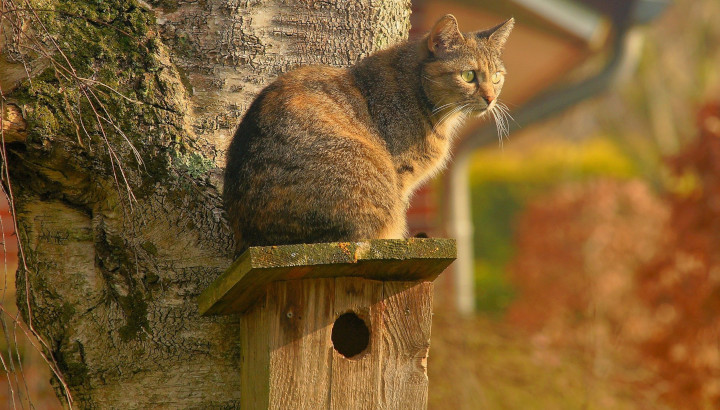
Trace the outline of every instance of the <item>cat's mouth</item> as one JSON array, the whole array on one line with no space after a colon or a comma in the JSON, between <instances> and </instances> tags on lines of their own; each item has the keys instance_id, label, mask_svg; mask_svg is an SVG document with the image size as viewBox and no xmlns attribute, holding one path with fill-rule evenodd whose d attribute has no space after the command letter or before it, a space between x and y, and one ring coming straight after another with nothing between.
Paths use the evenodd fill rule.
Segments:
<instances>
[{"instance_id":1,"label":"cat's mouth","mask_svg":"<svg viewBox=\"0 0 720 410\"><path fill-rule=\"evenodd\" d=\"M472 104L470 114L476 117L480 117L483 116L495 108L495 101L492 101L488 104L483 102L479 102L476 104Z\"/></svg>"},{"instance_id":2,"label":"cat's mouth","mask_svg":"<svg viewBox=\"0 0 720 410\"><path fill-rule=\"evenodd\" d=\"M488 112L490 107L488 106L483 107L477 106L475 106L471 108L470 114L476 117L480 117L482 116Z\"/></svg>"}]
</instances>

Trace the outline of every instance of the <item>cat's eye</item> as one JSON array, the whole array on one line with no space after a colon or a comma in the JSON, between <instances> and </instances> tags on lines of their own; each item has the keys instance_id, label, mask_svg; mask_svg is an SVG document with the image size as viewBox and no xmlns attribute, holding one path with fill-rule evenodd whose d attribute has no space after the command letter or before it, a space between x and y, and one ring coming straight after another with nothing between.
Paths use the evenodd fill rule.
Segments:
<instances>
[{"instance_id":1,"label":"cat's eye","mask_svg":"<svg viewBox=\"0 0 720 410\"><path fill-rule=\"evenodd\" d=\"M462 71L460 75L463 80L469 83L475 80L475 71L471 70L464 70L466 71Z\"/></svg>"},{"instance_id":2,"label":"cat's eye","mask_svg":"<svg viewBox=\"0 0 720 410\"><path fill-rule=\"evenodd\" d=\"M494 84L498 84L504 76L502 72L497 72L493 74L491 79Z\"/></svg>"}]
</instances>

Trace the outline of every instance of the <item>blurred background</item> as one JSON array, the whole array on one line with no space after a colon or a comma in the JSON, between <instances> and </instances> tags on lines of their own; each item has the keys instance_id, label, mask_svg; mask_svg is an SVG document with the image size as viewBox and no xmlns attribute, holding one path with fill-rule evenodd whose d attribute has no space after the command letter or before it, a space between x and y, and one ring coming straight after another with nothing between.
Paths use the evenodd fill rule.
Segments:
<instances>
[{"instance_id":1,"label":"blurred background","mask_svg":"<svg viewBox=\"0 0 720 410\"><path fill-rule=\"evenodd\" d=\"M466 127L447 172L417 195L409 216L414 231L458 238L459 258L437 283L429 369L431 409L720 409L720 0L609 0L413 1L413 33L425 33L442 14L453 13L464 32L491 27L514 15L517 23L504 52L508 75L500 99L508 105L513 117L509 139L500 144L492 118Z\"/></svg>"},{"instance_id":2,"label":"blurred background","mask_svg":"<svg viewBox=\"0 0 720 410\"><path fill-rule=\"evenodd\" d=\"M453 13L464 32L491 27L514 15L517 23L503 54L509 74L500 98L511 110L510 137L501 143L493 119L470 123L460 137L449 170L419 191L408 214L412 232L458 238L459 259L437 282L429 368L430 409L720 409L720 0L455 0L449 1L413 0L413 36L423 34L442 14ZM0 408L11 405L10 388L28 384L36 408L60 408L48 381L49 371L28 343L17 344L24 361L11 363L7 340L0 340L0 356L10 373L0 375ZM2 220L5 266L1 304L11 316L17 258L11 219L4 204Z\"/></svg>"}]
</instances>

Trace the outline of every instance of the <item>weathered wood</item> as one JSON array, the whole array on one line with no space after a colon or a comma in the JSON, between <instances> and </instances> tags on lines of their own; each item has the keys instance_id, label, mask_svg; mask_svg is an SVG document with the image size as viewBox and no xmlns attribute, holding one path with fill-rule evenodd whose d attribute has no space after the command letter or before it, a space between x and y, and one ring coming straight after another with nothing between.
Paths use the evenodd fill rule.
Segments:
<instances>
[{"instance_id":1,"label":"weathered wood","mask_svg":"<svg viewBox=\"0 0 720 410\"><path fill-rule=\"evenodd\" d=\"M256 380L270 380L270 348L270 331L269 326L271 314L276 313L266 308L267 299L263 304L256 307L254 314L249 314L242 317L241 322L240 340L241 358L240 370L241 400L241 409L269 409L270 383L257 383Z\"/></svg>"},{"instance_id":2,"label":"weathered wood","mask_svg":"<svg viewBox=\"0 0 720 410\"><path fill-rule=\"evenodd\" d=\"M274 282L267 287L267 298L241 318L244 331L241 335L242 359L241 373L242 387L241 401L243 409L312 409L327 408L330 400L331 355L330 334L333 314L331 310L334 294L334 279L320 279L309 282Z\"/></svg>"},{"instance_id":3,"label":"weathered wood","mask_svg":"<svg viewBox=\"0 0 720 410\"><path fill-rule=\"evenodd\" d=\"M381 346L383 332L381 328L384 310L383 295L383 283L356 278L337 278L335 284L335 317L349 311L354 312L368 323L371 329L369 346L365 352L360 354L358 358L347 358L333 349L331 397L330 408L340 410L356 408L361 409L376 408L380 398L380 389L382 385L382 377Z\"/></svg>"},{"instance_id":4,"label":"weathered wood","mask_svg":"<svg viewBox=\"0 0 720 410\"><path fill-rule=\"evenodd\" d=\"M272 284L268 290L268 307L272 313L268 324L270 328L270 409L312 409L327 408L329 400L329 389L331 374L331 347L328 343L331 329L332 301L334 292L332 279L320 279L300 286L287 282L277 282ZM264 382L258 379L254 382Z\"/></svg>"},{"instance_id":5,"label":"weathered wood","mask_svg":"<svg viewBox=\"0 0 720 410\"><path fill-rule=\"evenodd\" d=\"M384 282L385 309L387 313L383 315L383 332L381 361L384 365L383 370L383 388L380 408L395 409L423 409L427 407L428 378L427 373L427 359L429 354L432 313L432 283L426 282L417 283L403 282Z\"/></svg>"},{"instance_id":6,"label":"weathered wood","mask_svg":"<svg viewBox=\"0 0 720 410\"><path fill-rule=\"evenodd\" d=\"M431 282L383 282L359 278L324 278L273 282L265 288L266 297L243 315L241 339L242 353L241 377L242 383L242 408L249 409L421 409L426 408L428 380L426 370L430 334L433 286ZM352 311L367 324L370 332L370 343L362 353L349 358L342 355L333 346L332 331L338 316Z\"/></svg>"},{"instance_id":7,"label":"weathered wood","mask_svg":"<svg viewBox=\"0 0 720 410\"><path fill-rule=\"evenodd\" d=\"M202 315L225 314L243 312L261 297L267 284L275 281L308 278L349 277L362 277L367 279L404 281L433 280L453 261L456 255L455 241L451 239L428 239L413 238L406 240L374 240L366 242L328 243L259 247L251 247L223 274L198 297L199 310Z\"/></svg>"},{"instance_id":8,"label":"weathered wood","mask_svg":"<svg viewBox=\"0 0 720 410\"><path fill-rule=\"evenodd\" d=\"M447 239L411 239L407 240L378 240L356 243L331 243L250 248L199 297L200 311L204 314L242 312L241 351L242 407L249 409L414 409L426 407L428 382L426 368L429 347L432 305L432 283L428 281L435 278L455 257L455 242ZM341 333L338 318L349 313L353 324Z\"/></svg>"}]
</instances>

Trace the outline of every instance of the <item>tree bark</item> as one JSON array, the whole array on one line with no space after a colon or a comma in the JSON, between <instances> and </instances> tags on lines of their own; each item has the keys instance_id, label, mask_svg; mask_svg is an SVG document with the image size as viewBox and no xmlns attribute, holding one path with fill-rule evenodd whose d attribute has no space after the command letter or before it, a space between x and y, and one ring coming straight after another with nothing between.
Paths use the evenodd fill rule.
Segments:
<instances>
[{"instance_id":1,"label":"tree bark","mask_svg":"<svg viewBox=\"0 0 720 410\"><path fill-rule=\"evenodd\" d=\"M264 1L241 0L153 1L32 0L33 12L21 1L1 0L6 11L14 8L12 19L5 19L5 44L0 40L0 57L9 74L0 80L6 100L2 112L10 175L5 188L12 188L22 254L17 276L18 302L25 318L47 342L78 407L146 408L151 407L230 408L240 406L239 321L235 316L208 318L198 316L196 296L232 263L234 244L221 207L220 193L225 150L237 124L256 93L279 74L300 64L350 65L374 51L404 39L409 29L410 0ZM31 81L17 79L21 67L32 75Z\"/></svg>"}]
</instances>

